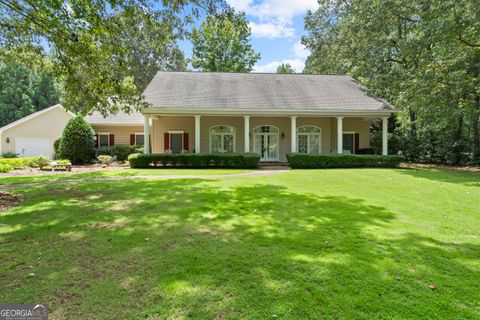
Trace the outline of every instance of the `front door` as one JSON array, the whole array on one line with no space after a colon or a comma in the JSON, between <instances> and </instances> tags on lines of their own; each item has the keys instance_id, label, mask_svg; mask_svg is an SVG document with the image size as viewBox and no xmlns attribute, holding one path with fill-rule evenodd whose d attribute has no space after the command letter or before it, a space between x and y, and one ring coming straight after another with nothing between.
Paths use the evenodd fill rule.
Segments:
<instances>
[{"instance_id":1,"label":"front door","mask_svg":"<svg viewBox=\"0 0 480 320\"><path fill-rule=\"evenodd\" d=\"M268 133L255 133L254 140L254 152L260 154L261 158L260 160L265 162L269 162L278 161L278 133Z\"/></svg>"}]
</instances>

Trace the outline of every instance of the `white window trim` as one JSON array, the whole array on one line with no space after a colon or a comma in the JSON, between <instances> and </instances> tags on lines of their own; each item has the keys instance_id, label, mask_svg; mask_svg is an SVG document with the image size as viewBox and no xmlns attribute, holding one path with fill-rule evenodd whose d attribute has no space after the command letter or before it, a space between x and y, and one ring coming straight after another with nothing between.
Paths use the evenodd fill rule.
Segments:
<instances>
[{"instance_id":1,"label":"white window trim","mask_svg":"<svg viewBox=\"0 0 480 320\"><path fill-rule=\"evenodd\" d=\"M299 152L299 142L298 144L299 139L299 135L307 135L307 148L308 154L312 154L314 153L310 153L310 136L317 135L319 136L319 150L318 154L321 154L322 152L322 134L321 136L322 131L320 127L313 125L304 125L297 127L297 153ZM319 132L298 132L299 129L306 126L313 127L319 129Z\"/></svg>"},{"instance_id":2,"label":"white window trim","mask_svg":"<svg viewBox=\"0 0 480 320\"><path fill-rule=\"evenodd\" d=\"M209 131L209 153L212 153L212 131L210 131L214 128L222 126L227 126L233 128L233 133L215 133L215 135L221 135L222 137L222 150L223 148L223 136L225 135L229 135L233 134L233 153L237 152L236 151L236 129L235 127L231 125L222 124L220 125L215 125L209 128L208 133Z\"/></svg>"},{"instance_id":3,"label":"white window trim","mask_svg":"<svg viewBox=\"0 0 480 320\"><path fill-rule=\"evenodd\" d=\"M169 137L169 150L172 150L171 137L172 134L181 134L182 136L182 140L181 138L182 144L182 146L181 151L185 150L184 141L184 131L170 131L170 130L168 131Z\"/></svg>"},{"instance_id":4,"label":"white window trim","mask_svg":"<svg viewBox=\"0 0 480 320\"><path fill-rule=\"evenodd\" d=\"M144 132L135 132L134 135L135 137L134 144L137 145L137 136L139 135L144 136ZM145 140L144 141L145 143Z\"/></svg>"},{"instance_id":5,"label":"white window trim","mask_svg":"<svg viewBox=\"0 0 480 320\"><path fill-rule=\"evenodd\" d=\"M279 128L273 125L263 124L264 125L259 125L254 127L252 133L253 131L254 143L254 147L253 147L255 150L255 136L257 135L272 134L276 134L277 138L277 144L276 161L279 161L280 159L280 132ZM276 129L278 131L274 132L256 132L254 131L258 128L260 128L264 126L268 126Z\"/></svg>"},{"instance_id":6,"label":"white window trim","mask_svg":"<svg viewBox=\"0 0 480 320\"><path fill-rule=\"evenodd\" d=\"M348 134L354 135L353 136L353 140L352 138L353 144L353 153L351 154L355 154L356 147L355 136L357 132L355 131L343 131L342 134L342 138L343 140L343 135Z\"/></svg>"},{"instance_id":7,"label":"white window trim","mask_svg":"<svg viewBox=\"0 0 480 320\"><path fill-rule=\"evenodd\" d=\"M103 135L107 135L108 143L107 147L111 145L110 140L110 133L108 132L99 132L97 133L98 139L98 147L103 147L100 144L100 136Z\"/></svg>"}]
</instances>

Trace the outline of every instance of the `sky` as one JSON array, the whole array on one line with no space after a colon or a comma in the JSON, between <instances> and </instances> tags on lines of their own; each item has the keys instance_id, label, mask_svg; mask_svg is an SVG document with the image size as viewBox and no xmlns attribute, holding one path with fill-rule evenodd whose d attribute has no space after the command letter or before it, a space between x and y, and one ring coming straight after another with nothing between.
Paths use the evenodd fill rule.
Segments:
<instances>
[{"instance_id":1,"label":"sky","mask_svg":"<svg viewBox=\"0 0 480 320\"><path fill-rule=\"evenodd\" d=\"M261 53L261 58L254 67L254 72L276 72L276 68L283 63L290 63L293 68L296 72L302 72L305 61L309 53L306 49L300 42L301 36L305 34L304 27L304 17L308 9L314 10L318 7L317 0L225 0L237 11L244 11L249 22L252 33L252 43L255 51ZM183 41L180 45L187 57L191 57L191 44Z\"/></svg>"}]
</instances>

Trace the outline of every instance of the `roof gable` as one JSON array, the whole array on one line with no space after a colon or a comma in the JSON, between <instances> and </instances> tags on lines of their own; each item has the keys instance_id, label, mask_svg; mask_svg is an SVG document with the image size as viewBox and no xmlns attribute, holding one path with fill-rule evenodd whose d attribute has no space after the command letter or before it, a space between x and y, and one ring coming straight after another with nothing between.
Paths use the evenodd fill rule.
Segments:
<instances>
[{"instance_id":1,"label":"roof gable","mask_svg":"<svg viewBox=\"0 0 480 320\"><path fill-rule=\"evenodd\" d=\"M19 125L35 118L42 115L55 110L60 109L65 112L72 117L76 116L75 115L75 114L69 111L65 110L63 106L61 104L57 104L52 106L33 113L20 119L9 124L1 128L0 129L0 133L4 132L6 130L10 129Z\"/></svg>"}]
</instances>

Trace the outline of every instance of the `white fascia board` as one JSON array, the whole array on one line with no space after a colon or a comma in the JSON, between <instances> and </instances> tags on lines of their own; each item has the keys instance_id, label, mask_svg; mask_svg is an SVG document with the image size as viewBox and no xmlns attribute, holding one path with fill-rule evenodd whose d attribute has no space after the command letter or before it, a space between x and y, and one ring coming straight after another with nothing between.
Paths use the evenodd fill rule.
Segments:
<instances>
[{"instance_id":1,"label":"white fascia board","mask_svg":"<svg viewBox=\"0 0 480 320\"><path fill-rule=\"evenodd\" d=\"M233 115L272 116L289 116L293 115L302 116L323 116L327 117L344 116L367 117L378 116L388 116L395 112L395 110L264 110L258 109L254 110L250 109L223 110L209 109L193 109L157 108L153 107L151 108L147 108L142 111L143 114L158 115L226 115L224 116Z\"/></svg>"}]
</instances>

